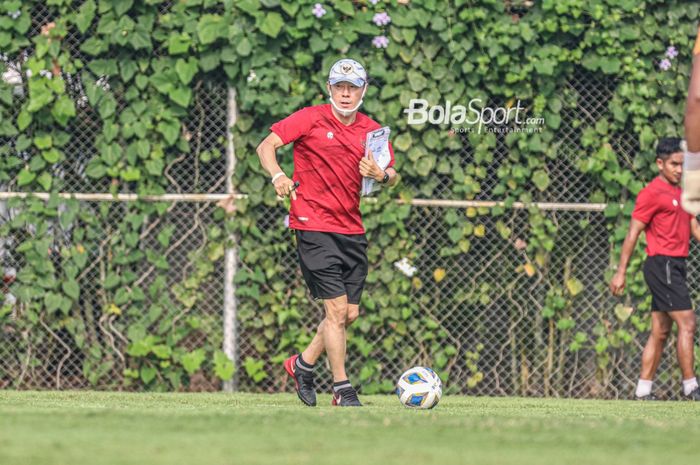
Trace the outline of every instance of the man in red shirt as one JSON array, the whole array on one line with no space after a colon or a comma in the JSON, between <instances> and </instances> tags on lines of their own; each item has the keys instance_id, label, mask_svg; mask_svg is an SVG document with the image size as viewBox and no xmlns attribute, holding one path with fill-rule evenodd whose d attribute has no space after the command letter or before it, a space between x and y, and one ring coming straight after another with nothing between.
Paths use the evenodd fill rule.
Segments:
<instances>
[{"instance_id":1,"label":"man in red shirt","mask_svg":"<svg viewBox=\"0 0 700 465\"><path fill-rule=\"evenodd\" d=\"M367 243L359 209L361 177L371 177L381 184L392 185L397 181L397 173L392 167L394 163L393 149L389 146L391 161L386 170L381 170L372 157L364 158L367 133L380 128L379 124L358 111L367 88L367 77L364 67L354 60L341 59L332 66L326 86L331 103L301 109L271 126L271 132L256 149L262 165L268 173L278 195L291 197L290 228L295 230L300 268L313 297L323 299L325 315L312 341L304 351L287 359L283 365L294 381L298 396L306 405L316 406L316 398L313 370L315 363L325 349L330 362L333 378L333 405L348 406L362 406L345 372L346 327L358 318L360 299L368 269L366 250ZM293 141L294 173L290 179L282 170L276 160L276 149Z\"/></svg>"},{"instance_id":2,"label":"man in red shirt","mask_svg":"<svg viewBox=\"0 0 700 465\"><path fill-rule=\"evenodd\" d=\"M684 156L681 146L681 139L675 138L660 139L657 148L657 164L660 174L638 193L628 233L623 244L618 268L610 283L612 294L619 295L624 291L626 269L640 233L645 230L647 243L646 251L647 255L643 270L645 280L652 295L652 323L651 332L643 352L641 371L635 394L636 398L642 400L655 400L652 390L653 378L659 364L664 344L675 321L678 328L677 355L683 378L683 397L689 400L700 400L700 391L694 371L694 338L696 326L696 319L686 282L686 259L689 249L690 233L700 242L700 230L697 219L681 208L681 182Z\"/></svg>"}]
</instances>

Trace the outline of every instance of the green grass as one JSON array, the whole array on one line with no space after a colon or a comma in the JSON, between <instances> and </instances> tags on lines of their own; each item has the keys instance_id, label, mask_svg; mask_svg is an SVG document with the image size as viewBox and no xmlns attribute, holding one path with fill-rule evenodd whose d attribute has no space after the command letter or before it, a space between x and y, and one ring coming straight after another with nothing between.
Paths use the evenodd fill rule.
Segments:
<instances>
[{"instance_id":1,"label":"green grass","mask_svg":"<svg viewBox=\"0 0 700 465\"><path fill-rule=\"evenodd\" d=\"M411 411L400 406L395 396L363 396L366 407L359 409L330 408L328 395L319 396L320 408L303 407L294 395L208 394L142 394L82 392L24 392L0 391L0 465L84 465L117 464L162 465L286 464L353 465L433 464L524 465L566 464L663 465L697 463L700 446L700 406L692 403L448 397L433 411Z\"/></svg>"}]
</instances>

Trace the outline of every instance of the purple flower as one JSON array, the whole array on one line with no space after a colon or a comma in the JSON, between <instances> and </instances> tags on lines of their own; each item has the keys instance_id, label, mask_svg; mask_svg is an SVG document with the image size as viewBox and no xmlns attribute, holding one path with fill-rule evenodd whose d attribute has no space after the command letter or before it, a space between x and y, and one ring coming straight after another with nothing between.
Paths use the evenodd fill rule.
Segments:
<instances>
[{"instance_id":1,"label":"purple flower","mask_svg":"<svg viewBox=\"0 0 700 465\"><path fill-rule=\"evenodd\" d=\"M372 5L376 5L379 1L380 0L369 0Z\"/></svg>"},{"instance_id":2,"label":"purple flower","mask_svg":"<svg viewBox=\"0 0 700 465\"><path fill-rule=\"evenodd\" d=\"M312 9L312 13L318 18L320 18L324 16L327 12L320 3L316 3Z\"/></svg>"},{"instance_id":3,"label":"purple flower","mask_svg":"<svg viewBox=\"0 0 700 465\"><path fill-rule=\"evenodd\" d=\"M376 48L387 48L389 43L389 39L386 36L382 35L380 36L375 36L372 41L372 45Z\"/></svg>"},{"instance_id":4,"label":"purple flower","mask_svg":"<svg viewBox=\"0 0 700 465\"><path fill-rule=\"evenodd\" d=\"M391 22L391 18L390 17L386 12L381 13L374 14L373 21L377 26L384 26L390 23Z\"/></svg>"},{"instance_id":5,"label":"purple flower","mask_svg":"<svg viewBox=\"0 0 700 465\"><path fill-rule=\"evenodd\" d=\"M665 54L669 59L672 59L678 56L678 52L676 48L673 46L669 46Z\"/></svg>"},{"instance_id":6,"label":"purple flower","mask_svg":"<svg viewBox=\"0 0 700 465\"><path fill-rule=\"evenodd\" d=\"M659 68L665 71L671 68L671 64L670 60L666 59L663 59L659 64Z\"/></svg>"}]
</instances>

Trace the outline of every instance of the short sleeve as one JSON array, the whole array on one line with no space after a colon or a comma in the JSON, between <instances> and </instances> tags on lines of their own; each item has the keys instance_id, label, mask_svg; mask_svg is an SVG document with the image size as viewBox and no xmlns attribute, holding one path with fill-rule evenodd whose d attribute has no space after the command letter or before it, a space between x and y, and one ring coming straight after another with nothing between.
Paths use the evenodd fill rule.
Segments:
<instances>
[{"instance_id":1,"label":"short sleeve","mask_svg":"<svg viewBox=\"0 0 700 465\"><path fill-rule=\"evenodd\" d=\"M387 168L389 167L393 167L395 163L395 159L394 154L393 147L390 141L389 144L390 160L389 165L388 163Z\"/></svg>"},{"instance_id":2,"label":"short sleeve","mask_svg":"<svg viewBox=\"0 0 700 465\"><path fill-rule=\"evenodd\" d=\"M635 206L631 217L647 224L649 223L656 212L657 207L657 203L649 189L642 189L638 195L635 202Z\"/></svg>"},{"instance_id":3,"label":"short sleeve","mask_svg":"<svg viewBox=\"0 0 700 465\"><path fill-rule=\"evenodd\" d=\"M311 107L307 107L293 113L287 117L273 124L270 128L270 130L280 137L284 144L287 144L297 140L310 131L314 122L314 112Z\"/></svg>"}]
</instances>

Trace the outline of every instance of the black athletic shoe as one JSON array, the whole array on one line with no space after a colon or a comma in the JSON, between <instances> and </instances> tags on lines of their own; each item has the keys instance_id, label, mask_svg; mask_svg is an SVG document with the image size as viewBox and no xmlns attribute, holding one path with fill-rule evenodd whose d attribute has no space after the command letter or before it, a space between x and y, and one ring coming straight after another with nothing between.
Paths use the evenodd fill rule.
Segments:
<instances>
[{"instance_id":1,"label":"black athletic shoe","mask_svg":"<svg viewBox=\"0 0 700 465\"><path fill-rule=\"evenodd\" d=\"M358 407L362 406L362 405L358 398L356 390L352 387L348 387L333 393L332 404L334 406L345 406Z\"/></svg>"},{"instance_id":2,"label":"black athletic shoe","mask_svg":"<svg viewBox=\"0 0 700 465\"><path fill-rule=\"evenodd\" d=\"M700 401L700 388L696 388L687 395L684 395L683 398L684 400L693 401Z\"/></svg>"},{"instance_id":3,"label":"black athletic shoe","mask_svg":"<svg viewBox=\"0 0 700 465\"><path fill-rule=\"evenodd\" d=\"M635 400L640 401L657 401L659 400L653 393L645 396L640 396L642 397L635 396Z\"/></svg>"},{"instance_id":4,"label":"black athletic shoe","mask_svg":"<svg viewBox=\"0 0 700 465\"><path fill-rule=\"evenodd\" d=\"M295 389L300 400L305 404L309 406L316 406L316 395L313 371L297 370L296 362L299 355L295 355L285 360L284 367L288 374L295 382Z\"/></svg>"}]
</instances>

